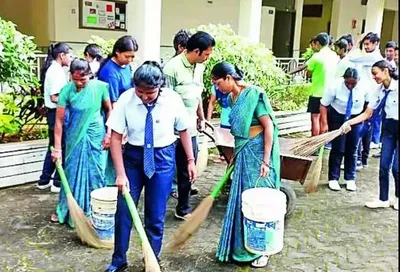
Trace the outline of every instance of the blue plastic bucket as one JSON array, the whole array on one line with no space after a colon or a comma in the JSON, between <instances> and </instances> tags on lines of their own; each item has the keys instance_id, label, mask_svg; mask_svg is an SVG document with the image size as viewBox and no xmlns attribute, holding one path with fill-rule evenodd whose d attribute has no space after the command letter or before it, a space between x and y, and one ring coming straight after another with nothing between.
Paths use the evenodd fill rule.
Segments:
<instances>
[{"instance_id":1,"label":"blue plastic bucket","mask_svg":"<svg viewBox=\"0 0 400 272\"><path fill-rule=\"evenodd\" d=\"M279 190L268 188L254 188L246 190L242 194L242 210L244 217L243 221L244 229L244 240L245 248L251 253L263 255L272 255L280 252L283 248L284 226L284 218L286 211L286 195Z\"/></svg>"},{"instance_id":2,"label":"blue plastic bucket","mask_svg":"<svg viewBox=\"0 0 400 272\"><path fill-rule=\"evenodd\" d=\"M115 216L117 201L117 197L118 191L117 187L105 187L92 191L91 196L92 220L93 225L99 236L101 240L107 243L114 243Z\"/></svg>"}]
</instances>

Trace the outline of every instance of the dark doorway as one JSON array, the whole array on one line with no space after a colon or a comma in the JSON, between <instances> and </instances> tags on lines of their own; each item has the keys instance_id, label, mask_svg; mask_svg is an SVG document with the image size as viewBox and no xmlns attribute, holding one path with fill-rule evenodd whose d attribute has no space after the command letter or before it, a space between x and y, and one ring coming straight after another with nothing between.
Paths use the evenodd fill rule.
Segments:
<instances>
[{"instance_id":1,"label":"dark doorway","mask_svg":"<svg viewBox=\"0 0 400 272\"><path fill-rule=\"evenodd\" d=\"M295 24L295 20L296 12L276 11L275 17L273 45L273 52L276 57L292 57L293 53L293 43Z\"/></svg>"}]
</instances>

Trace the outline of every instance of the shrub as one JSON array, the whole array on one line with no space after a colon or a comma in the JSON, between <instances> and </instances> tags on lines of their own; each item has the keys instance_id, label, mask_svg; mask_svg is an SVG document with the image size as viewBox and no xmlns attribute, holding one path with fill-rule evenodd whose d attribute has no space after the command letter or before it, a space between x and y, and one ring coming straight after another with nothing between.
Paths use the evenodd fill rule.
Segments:
<instances>
[{"instance_id":1,"label":"shrub","mask_svg":"<svg viewBox=\"0 0 400 272\"><path fill-rule=\"evenodd\" d=\"M204 98L208 97L211 89L211 70L214 65L222 61L227 61L238 66L244 72L245 80L249 83L256 85L262 88L269 94L273 90L277 88L288 84L288 78L284 71L277 66L276 59L271 51L265 47L262 43L255 44L247 42L245 39L235 34L229 25L214 25L210 24L200 26L191 32L201 31L205 31L214 37L216 41L216 45L210 58L207 62L204 78L204 84L207 91L204 95ZM274 103L273 99L270 95L271 103Z\"/></svg>"},{"instance_id":2,"label":"shrub","mask_svg":"<svg viewBox=\"0 0 400 272\"><path fill-rule=\"evenodd\" d=\"M22 132L23 126L34 120L39 121L42 117L41 110L43 106L43 100L40 93L37 90L39 86L38 80L32 70L35 65L37 49L32 37L23 34L16 30L16 26L12 22L6 21L0 18L0 85L1 89L0 98L0 143L5 135L11 135Z\"/></svg>"}]
</instances>

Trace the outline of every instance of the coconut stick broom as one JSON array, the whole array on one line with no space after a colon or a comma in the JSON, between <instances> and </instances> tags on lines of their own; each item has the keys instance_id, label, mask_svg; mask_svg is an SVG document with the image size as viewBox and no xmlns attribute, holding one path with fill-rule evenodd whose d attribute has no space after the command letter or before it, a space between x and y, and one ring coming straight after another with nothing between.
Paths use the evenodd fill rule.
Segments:
<instances>
[{"instance_id":1,"label":"coconut stick broom","mask_svg":"<svg viewBox=\"0 0 400 272\"><path fill-rule=\"evenodd\" d=\"M144 254L145 270L147 272L161 272L157 259L151 246L149 242L141 221L140 217L136 208L136 206L127 188L123 188L123 195L126 202L132 218L135 227L139 235L141 241L143 253Z\"/></svg>"},{"instance_id":2,"label":"coconut stick broom","mask_svg":"<svg viewBox=\"0 0 400 272\"><path fill-rule=\"evenodd\" d=\"M206 219L213 205L214 201L218 196L226 183L229 179L231 174L233 171L233 166L230 166L224 175L217 184L214 188L211 194L201 202L197 208L193 211L192 216L188 218L188 220L183 223L174 234L171 242L167 245L167 249L174 250L178 248L184 244L196 231L202 224Z\"/></svg>"},{"instance_id":3,"label":"coconut stick broom","mask_svg":"<svg viewBox=\"0 0 400 272\"><path fill-rule=\"evenodd\" d=\"M57 160L55 164L60 177L63 188L66 195L69 214L75 226L75 230L78 236L82 242L86 244L95 248L104 248L111 249L114 245L111 243L107 243L101 240L98 235L92 224L78 204L74 198L71 191L64 171L60 161ZM53 148L50 149L53 150Z\"/></svg>"},{"instance_id":4,"label":"coconut stick broom","mask_svg":"<svg viewBox=\"0 0 400 272\"><path fill-rule=\"evenodd\" d=\"M299 156L307 157L312 155L316 152L322 147L336 138L342 134L342 132L340 129L333 131L316 136L311 137L309 138L297 139L293 141L290 145L289 151L294 155Z\"/></svg>"},{"instance_id":5,"label":"coconut stick broom","mask_svg":"<svg viewBox=\"0 0 400 272\"><path fill-rule=\"evenodd\" d=\"M307 194L315 192L320 180L321 173L322 169L323 156L324 152L324 147L320 147L318 157L315 163L311 173L310 178L305 187L305 193Z\"/></svg>"}]
</instances>

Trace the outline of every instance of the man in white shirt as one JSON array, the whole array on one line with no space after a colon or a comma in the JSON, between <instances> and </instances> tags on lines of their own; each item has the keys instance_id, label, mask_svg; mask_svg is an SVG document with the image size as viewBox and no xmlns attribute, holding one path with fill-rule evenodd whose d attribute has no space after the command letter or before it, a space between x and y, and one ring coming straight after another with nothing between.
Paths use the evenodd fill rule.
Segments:
<instances>
[{"instance_id":1,"label":"man in white shirt","mask_svg":"<svg viewBox=\"0 0 400 272\"><path fill-rule=\"evenodd\" d=\"M396 43L394 41L390 41L386 43L385 48L385 60L386 60L394 67L396 67L397 66L394 57L395 59L395 53Z\"/></svg>"},{"instance_id":2,"label":"man in white shirt","mask_svg":"<svg viewBox=\"0 0 400 272\"><path fill-rule=\"evenodd\" d=\"M374 63L383 59L379 49L379 44L380 40L379 36L375 33L370 32L365 35L362 35L356 46L353 49L349 57L349 60L354 63L356 68L360 74L360 83L364 86L369 86L368 95L370 96L377 89L378 85L374 79L371 72L372 67ZM371 141L375 143L375 144L379 144L380 140L380 127L381 119L373 117L370 120L366 121L364 125L369 127L363 130L367 133L363 137L362 141L363 145L362 147L364 155L364 158L368 157L370 149ZM364 168L369 165L366 158L362 163ZM365 53L358 54L357 51L363 47Z\"/></svg>"}]
</instances>

